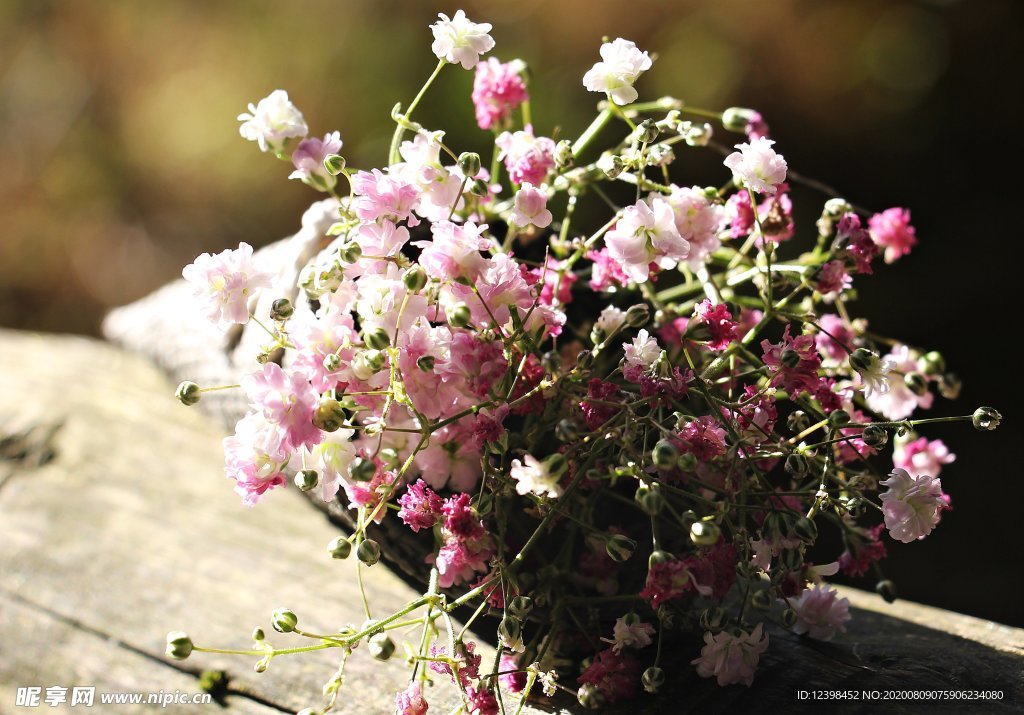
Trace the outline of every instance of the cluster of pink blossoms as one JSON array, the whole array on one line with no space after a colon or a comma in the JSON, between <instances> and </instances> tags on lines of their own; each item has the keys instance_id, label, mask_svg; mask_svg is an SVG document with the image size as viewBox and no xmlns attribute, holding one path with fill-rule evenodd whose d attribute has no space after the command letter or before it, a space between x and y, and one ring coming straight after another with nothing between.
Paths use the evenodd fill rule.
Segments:
<instances>
[{"instance_id":1,"label":"cluster of pink blossoms","mask_svg":"<svg viewBox=\"0 0 1024 715\"><path fill-rule=\"evenodd\" d=\"M622 37L604 44L582 84L603 97L596 120L571 143L530 125L525 64L481 57L494 48L490 24L473 22L461 10L431 25L438 66L423 91L450 65L475 70L467 109L494 139L491 169L443 132L422 128L400 104L389 162L382 167L348 168L339 131L312 138L302 114L280 89L239 115L241 135L294 166L291 176L328 195L308 210L293 245L308 260L296 279L287 266L267 266L249 246L200 257L183 271L200 313L221 330L253 319L266 334L255 362L239 382L250 408L224 443L226 473L248 507L289 482L354 510L355 534L332 541L331 554L372 566L392 545L373 540L373 524L407 526L431 589L387 623L425 607L424 633L407 645L415 676L394 701L400 715L427 714L426 670L451 677L467 713L498 713L499 686L525 697L537 682L550 695L558 678L578 686L578 699L590 708L659 691L666 679L654 643L669 622L701 623L704 644L689 643L698 676L750 687L770 637L757 612L794 633L828 641L846 630L850 603L821 579L835 573L857 578L877 569L891 542L909 543L930 535L951 503L938 474L956 459L943 442L916 435L915 413L960 390L940 355L869 333L865 320L850 318L850 289L872 273L880 254L888 264L909 253L918 240L905 208L866 214L837 196L827 199L814 226L797 225L789 183L795 179L757 111L733 108L719 114L721 127L743 137L704 188L673 163L677 151L701 151L714 127L685 119L689 106L670 97L637 106L637 82L654 64L650 55ZM499 613L497 667L485 667L472 641L432 631L458 602ZM395 648L392 632L369 621L362 631L345 630L323 641L354 648L365 636L375 657L386 659ZM812 564L807 552L823 528L838 529L844 547L832 563ZM782 252L809 229L815 247L790 260ZM980 430L998 426L999 412L982 407L970 418ZM177 395L191 405L208 389L184 382ZM563 655L589 658L585 667L568 669ZM294 621L279 615L274 628L295 631ZM878 592L891 598L892 585L883 579ZM568 609L574 623L552 621ZM624 614L607 603L633 606Z\"/></svg>"}]
</instances>

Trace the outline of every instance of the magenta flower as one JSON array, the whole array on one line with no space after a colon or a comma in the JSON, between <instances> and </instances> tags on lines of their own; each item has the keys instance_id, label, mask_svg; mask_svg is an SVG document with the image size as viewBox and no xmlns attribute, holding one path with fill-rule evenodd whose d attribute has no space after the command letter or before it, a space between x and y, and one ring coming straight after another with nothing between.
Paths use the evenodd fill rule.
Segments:
<instances>
[{"instance_id":1,"label":"magenta flower","mask_svg":"<svg viewBox=\"0 0 1024 715\"><path fill-rule=\"evenodd\" d=\"M503 161L512 181L517 184L529 183L536 186L542 183L554 164L555 143L551 138L535 136L531 125L527 125L524 130L511 133L506 131L497 137L496 144L500 151L499 158Z\"/></svg>"},{"instance_id":2,"label":"magenta flower","mask_svg":"<svg viewBox=\"0 0 1024 715\"><path fill-rule=\"evenodd\" d=\"M329 173L324 164L326 158L331 155L339 153L343 145L339 131L325 135L322 139L314 137L308 138L299 143L292 155L292 160L295 170L289 175L289 179L299 179L318 188L330 188L336 185L336 177Z\"/></svg>"},{"instance_id":3,"label":"magenta flower","mask_svg":"<svg viewBox=\"0 0 1024 715\"><path fill-rule=\"evenodd\" d=\"M426 715L428 711L428 703L423 697L419 683L411 682L405 691L398 693L396 697L396 715Z\"/></svg>"},{"instance_id":4,"label":"magenta flower","mask_svg":"<svg viewBox=\"0 0 1024 715\"><path fill-rule=\"evenodd\" d=\"M476 119L479 127L484 130L490 130L496 125L505 121L518 106L529 99L525 83L520 73L523 65L518 61L502 63L493 57L477 64L472 94Z\"/></svg>"},{"instance_id":5,"label":"magenta flower","mask_svg":"<svg viewBox=\"0 0 1024 715\"><path fill-rule=\"evenodd\" d=\"M910 223L910 210L895 207L871 216L868 222L870 234L875 243L885 249L884 258L886 263L893 263L901 257L910 253L911 249L918 243L915 229Z\"/></svg>"}]
</instances>

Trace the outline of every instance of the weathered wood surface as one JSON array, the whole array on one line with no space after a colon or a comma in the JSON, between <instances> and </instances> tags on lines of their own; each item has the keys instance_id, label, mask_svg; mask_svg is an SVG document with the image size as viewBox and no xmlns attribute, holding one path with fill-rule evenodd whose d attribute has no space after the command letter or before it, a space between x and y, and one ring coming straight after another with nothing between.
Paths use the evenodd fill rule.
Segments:
<instances>
[{"instance_id":1,"label":"weathered wood surface","mask_svg":"<svg viewBox=\"0 0 1024 715\"><path fill-rule=\"evenodd\" d=\"M264 625L274 607L291 606L311 631L363 621L350 562L332 562L323 548L337 530L292 490L279 490L257 509L243 509L221 474L220 425L174 401L172 384L145 360L90 339L0 332L0 561L0 713L32 712L13 707L17 686L95 685L100 692L198 691L196 676L203 669L225 669L231 677L226 712L247 713L290 712L319 703L319 688L337 665L330 652L276 659L262 676L251 671L254 659L200 654L180 664L163 658L164 632L181 628L203 644L246 647L252 626ZM873 594L844 589L855 608L849 632L831 644L814 646L775 629L754 686L721 688L697 677L688 663L700 650L697 642L680 645L669 654L667 692L607 712L657 713L716 712L1021 712L1024 707L1024 631L911 603L886 604ZM400 662L380 664L358 650L351 660L339 713L388 713L407 673ZM797 699L797 690L1002 690L1002 701L823 702ZM383 565L368 570L367 585L375 611L386 613L416 593ZM441 684L429 692L433 712L446 713L455 701L451 689ZM222 712L220 705L167 707L163 712ZM157 706L107 706L114 712L156 712Z\"/></svg>"}]
</instances>

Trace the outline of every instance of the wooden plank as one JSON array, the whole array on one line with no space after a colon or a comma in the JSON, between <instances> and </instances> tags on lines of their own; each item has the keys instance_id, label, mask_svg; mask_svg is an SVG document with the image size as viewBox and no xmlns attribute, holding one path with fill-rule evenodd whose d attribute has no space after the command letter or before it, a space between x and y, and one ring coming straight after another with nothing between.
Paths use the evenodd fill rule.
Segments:
<instances>
[{"instance_id":1,"label":"wooden plank","mask_svg":"<svg viewBox=\"0 0 1024 715\"><path fill-rule=\"evenodd\" d=\"M221 474L220 428L196 411L181 407L172 397L173 386L145 361L101 343L79 338L34 336L0 331L0 424L7 430L64 423L53 437L54 460L36 467L18 466L0 490L0 588L75 631L74 622L93 640L102 632L129 646L112 651L105 666L127 672L138 666L146 690L172 689L184 674L168 666L163 683L151 680L138 659L154 665L162 658L164 632L182 628L203 644L245 648L251 627L265 624L274 607L291 606L309 630L328 630L363 620L351 563L331 561L322 547L338 532L293 490L281 490L256 509L243 509ZM813 644L776 629L753 688L721 687L697 677L689 663L700 651L699 639L684 639L668 647L666 692L606 712L817 712L824 703L797 700L797 690L1003 690L1003 701L927 703L932 712L1020 712L1024 704L1024 631L910 603L885 604L875 595L843 589L856 607L849 632L830 644ZM228 670L239 690L289 711L319 704L319 689L336 665L331 653L276 659L264 675L251 671L252 660L202 654L185 665ZM339 713L388 713L407 675L403 663L378 663L359 650L351 660ZM72 668L82 649L14 624L6 614L0 644L1 661L8 662L8 644L32 654L47 650L51 669ZM375 612L385 614L417 593L382 565L368 570L367 587ZM859 701L827 706L834 712L918 712L920 701L884 703ZM24 657L0 671L3 697L41 667L39 658ZM452 689L440 686L429 693L434 713L456 703ZM568 708L572 700L564 696L555 705ZM234 701L227 711L242 712ZM12 701L0 699L0 712ZM276 643L289 638L273 634Z\"/></svg>"}]
</instances>

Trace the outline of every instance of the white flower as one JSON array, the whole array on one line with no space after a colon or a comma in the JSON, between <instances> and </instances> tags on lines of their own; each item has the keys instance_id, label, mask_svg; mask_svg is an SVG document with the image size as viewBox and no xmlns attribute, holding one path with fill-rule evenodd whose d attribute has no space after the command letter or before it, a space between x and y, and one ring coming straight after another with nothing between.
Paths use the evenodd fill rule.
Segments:
<instances>
[{"instance_id":1,"label":"white flower","mask_svg":"<svg viewBox=\"0 0 1024 715\"><path fill-rule=\"evenodd\" d=\"M640 649L651 645L655 629L650 623L642 622L634 613L617 619L613 629L613 639L601 638L604 642L611 643L613 651L619 654L624 647Z\"/></svg>"},{"instance_id":2,"label":"white flower","mask_svg":"<svg viewBox=\"0 0 1024 715\"><path fill-rule=\"evenodd\" d=\"M514 225L521 228L532 225L542 229L550 225L553 217L550 211L546 208L548 197L541 191L528 182L524 182L515 196L513 209L510 219Z\"/></svg>"},{"instance_id":3,"label":"white flower","mask_svg":"<svg viewBox=\"0 0 1024 715\"><path fill-rule=\"evenodd\" d=\"M253 248L243 241L236 250L227 250L215 255L203 253L182 270L183 277L191 286L193 293L209 320L223 329L233 324L246 324L250 317L248 305L256 289L271 287L271 275L259 267L253 259Z\"/></svg>"},{"instance_id":4,"label":"white flower","mask_svg":"<svg viewBox=\"0 0 1024 715\"><path fill-rule=\"evenodd\" d=\"M675 224L680 236L690 244L687 260L691 268L698 269L712 253L720 247L721 243L718 236L725 218L725 209L710 200L704 190L698 187L682 188L673 185L671 194L665 199L673 208L675 217Z\"/></svg>"},{"instance_id":5,"label":"white flower","mask_svg":"<svg viewBox=\"0 0 1024 715\"><path fill-rule=\"evenodd\" d=\"M768 194L776 194L777 186L785 181L788 167L785 159L772 148L774 141L759 136L747 143L735 145L740 151L730 154L724 161L725 166L732 170L735 182L739 185L748 188L757 193Z\"/></svg>"},{"instance_id":6,"label":"white flower","mask_svg":"<svg viewBox=\"0 0 1024 715\"><path fill-rule=\"evenodd\" d=\"M665 269L674 268L679 260L685 259L689 255L690 244L679 234L676 224L675 214L671 205L663 199L655 197L649 203L642 200L624 210L615 227L606 234L605 241L610 257L622 265L623 271L634 281L641 284L649 278L649 267L652 262Z\"/></svg>"},{"instance_id":7,"label":"white flower","mask_svg":"<svg viewBox=\"0 0 1024 715\"><path fill-rule=\"evenodd\" d=\"M927 409L931 407L934 396L930 390L921 395L915 394L902 379L891 380L888 392L876 392L865 394L867 405L871 410L884 416L890 420L897 421L907 418L918 408ZM904 345L896 345L883 359L892 363L896 371L906 374L919 370L917 360L912 357L908 347Z\"/></svg>"},{"instance_id":8,"label":"white flower","mask_svg":"<svg viewBox=\"0 0 1024 715\"><path fill-rule=\"evenodd\" d=\"M602 92L608 94L614 103L621 105L628 105L637 99L638 94L633 85L641 73L652 66L652 61L647 52L639 50L634 42L619 38L612 42L603 44L600 50L602 61L597 63L584 75L583 83L587 90L594 92Z\"/></svg>"},{"instance_id":9,"label":"white flower","mask_svg":"<svg viewBox=\"0 0 1024 715\"><path fill-rule=\"evenodd\" d=\"M547 464L539 461L527 453L524 457L525 464L517 459L512 461L510 476L517 482L516 489L518 494L523 495L533 493L541 496L546 495L557 499L562 493L562 489L559 484L560 476L551 473Z\"/></svg>"},{"instance_id":10,"label":"white flower","mask_svg":"<svg viewBox=\"0 0 1024 715\"><path fill-rule=\"evenodd\" d=\"M493 27L488 23L475 23L469 20L463 10L458 10L450 20L446 14L439 13L440 20L430 26L435 39L430 48L437 57L453 64L460 63L464 69L472 69L477 65L480 56L493 48L496 42L487 34Z\"/></svg>"},{"instance_id":11,"label":"white flower","mask_svg":"<svg viewBox=\"0 0 1024 715\"><path fill-rule=\"evenodd\" d=\"M652 337L647 330L640 330L637 336L632 343L624 343L623 347L627 366L641 369L645 371L655 364L661 355L662 350L656 338Z\"/></svg>"},{"instance_id":12,"label":"white flower","mask_svg":"<svg viewBox=\"0 0 1024 715\"><path fill-rule=\"evenodd\" d=\"M811 588L806 588L791 605L797 614L798 620L793 629L796 634L807 634L812 638L820 640L831 640L837 631L845 632L845 622L850 620L849 607L849 600L845 598L837 599L838 591L826 585L818 584Z\"/></svg>"},{"instance_id":13,"label":"white flower","mask_svg":"<svg viewBox=\"0 0 1024 715\"><path fill-rule=\"evenodd\" d=\"M889 488L887 492L880 495L885 525L892 537L904 543L909 543L923 538L930 533L939 522L939 510L944 505L940 479L925 475L913 477L905 470L895 467L890 474L890 478L878 483Z\"/></svg>"},{"instance_id":14,"label":"white flower","mask_svg":"<svg viewBox=\"0 0 1024 715\"><path fill-rule=\"evenodd\" d=\"M621 328L625 322L626 316L626 312L614 306L607 306L601 312L595 324L595 329L600 330L604 336L611 336Z\"/></svg>"},{"instance_id":15,"label":"white flower","mask_svg":"<svg viewBox=\"0 0 1024 715\"><path fill-rule=\"evenodd\" d=\"M876 354L864 348L859 348L850 355L849 360L851 366L861 377L863 384L863 391L866 398L875 395L886 395L890 390L890 381L888 375L896 366L895 360L889 357L882 359Z\"/></svg>"},{"instance_id":16,"label":"white flower","mask_svg":"<svg viewBox=\"0 0 1024 715\"><path fill-rule=\"evenodd\" d=\"M249 112L238 115L237 119L243 122L239 129L241 136L249 141L257 141L262 152L277 150L285 139L293 137L304 137L309 131L302 113L290 102L286 91L278 89L259 101L257 105L249 104Z\"/></svg>"}]
</instances>

